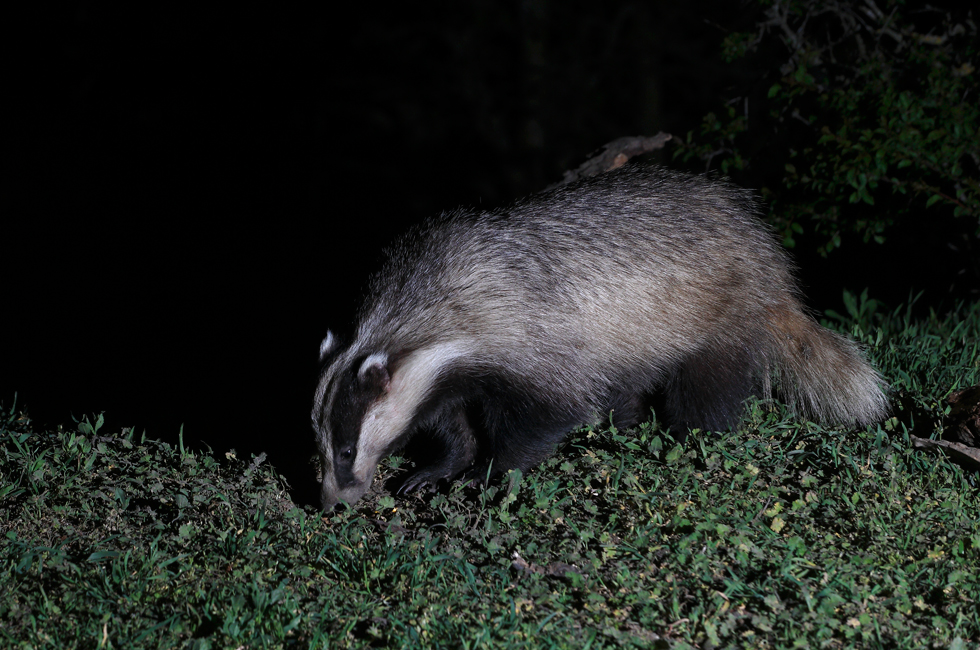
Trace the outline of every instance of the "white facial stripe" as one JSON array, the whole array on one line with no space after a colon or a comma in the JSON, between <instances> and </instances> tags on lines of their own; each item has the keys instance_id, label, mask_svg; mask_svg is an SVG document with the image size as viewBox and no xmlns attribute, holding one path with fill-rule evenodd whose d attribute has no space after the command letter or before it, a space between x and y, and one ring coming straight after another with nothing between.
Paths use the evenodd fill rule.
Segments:
<instances>
[{"instance_id":1,"label":"white facial stripe","mask_svg":"<svg viewBox=\"0 0 980 650\"><path fill-rule=\"evenodd\" d=\"M319 419L322 413L324 402L323 403L328 382L326 379L321 379L317 387L314 399L314 406L312 414L313 427L319 432L320 428L320 424Z\"/></svg>"},{"instance_id":2,"label":"white facial stripe","mask_svg":"<svg viewBox=\"0 0 980 650\"><path fill-rule=\"evenodd\" d=\"M455 359L471 353L475 346L467 340L442 344L415 352L405 360L392 377L388 392L368 409L362 422L354 470L357 481L370 481L378 462L389 446L409 425L419 405L428 395L433 383L441 371Z\"/></svg>"},{"instance_id":3,"label":"white facial stripe","mask_svg":"<svg viewBox=\"0 0 980 650\"><path fill-rule=\"evenodd\" d=\"M321 462L325 464L321 467L322 473L321 490L323 494L336 495L339 490L332 464L332 459L329 454L325 457L321 454Z\"/></svg>"},{"instance_id":4,"label":"white facial stripe","mask_svg":"<svg viewBox=\"0 0 980 650\"><path fill-rule=\"evenodd\" d=\"M313 425L318 433L318 445L321 451L326 450L327 454L321 454L322 469L321 498L325 506L330 507L340 498L352 502L357 498L345 499L337 483L333 465L332 442L328 419L324 417L331 409L338 390L337 370L346 366L350 357L354 353L348 349L340 359L335 360L328 371L321 378L316 391L313 419Z\"/></svg>"}]
</instances>

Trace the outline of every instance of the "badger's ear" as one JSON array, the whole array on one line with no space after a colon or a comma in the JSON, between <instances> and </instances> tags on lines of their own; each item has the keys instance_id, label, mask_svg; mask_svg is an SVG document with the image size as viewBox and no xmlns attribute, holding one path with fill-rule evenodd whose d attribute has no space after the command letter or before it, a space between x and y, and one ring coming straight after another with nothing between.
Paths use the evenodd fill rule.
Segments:
<instances>
[{"instance_id":1,"label":"badger's ear","mask_svg":"<svg viewBox=\"0 0 980 650\"><path fill-rule=\"evenodd\" d=\"M322 341L320 345L319 358L321 363L333 352L337 349L339 343L337 338L329 329L326 336Z\"/></svg>"},{"instance_id":2,"label":"badger's ear","mask_svg":"<svg viewBox=\"0 0 980 650\"><path fill-rule=\"evenodd\" d=\"M387 391L390 385L390 375L388 367L388 358L387 354L382 352L373 354L367 357L362 364L358 372L358 381L362 388L380 392Z\"/></svg>"}]
</instances>

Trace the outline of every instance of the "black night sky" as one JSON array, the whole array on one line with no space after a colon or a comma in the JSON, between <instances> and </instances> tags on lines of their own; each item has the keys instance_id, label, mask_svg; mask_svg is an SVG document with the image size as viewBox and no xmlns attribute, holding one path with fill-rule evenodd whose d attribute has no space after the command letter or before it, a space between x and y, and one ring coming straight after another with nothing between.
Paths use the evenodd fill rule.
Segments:
<instances>
[{"instance_id":1,"label":"black night sky","mask_svg":"<svg viewBox=\"0 0 980 650\"><path fill-rule=\"evenodd\" d=\"M717 56L724 29L739 24L739 3L593 3L483 2L368 4L356 11L246 3L226 10L134 5L122 9L77 2L19 17L20 43L6 132L11 141L2 182L0 402L9 409L13 399L40 423L71 425L71 418L105 411L110 433L124 425L173 442L182 423L186 442L245 454L265 451L299 494L314 481L307 459L313 448L308 413L316 380L318 343L328 328L349 333L364 283L395 233L424 217L460 205L496 206L554 183L601 145L621 136L697 130L701 116L727 99L741 72ZM801 276L814 309L840 308L840 288L872 286L891 300L904 300L910 286L888 281L895 258L882 257L864 278L831 263L800 260Z\"/></svg>"}]
</instances>

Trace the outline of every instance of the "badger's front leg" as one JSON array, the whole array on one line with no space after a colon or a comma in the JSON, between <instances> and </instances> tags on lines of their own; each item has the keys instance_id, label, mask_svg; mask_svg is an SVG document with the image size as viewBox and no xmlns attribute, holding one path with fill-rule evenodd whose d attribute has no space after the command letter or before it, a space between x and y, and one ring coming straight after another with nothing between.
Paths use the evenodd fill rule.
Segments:
<instances>
[{"instance_id":1,"label":"badger's front leg","mask_svg":"<svg viewBox=\"0 0 980 650\"><path fill-rule=\"evenodd\" d=\"M434 489L439 480L451 480L472 465L477 453L477 441L474 431L470 425L463 405L459 405L435 420L431 427L435 436L444 446L444 455L433 463L419 469L408 477L397 492L403 494L423 488Z\"/></svg>"}]
</instances>

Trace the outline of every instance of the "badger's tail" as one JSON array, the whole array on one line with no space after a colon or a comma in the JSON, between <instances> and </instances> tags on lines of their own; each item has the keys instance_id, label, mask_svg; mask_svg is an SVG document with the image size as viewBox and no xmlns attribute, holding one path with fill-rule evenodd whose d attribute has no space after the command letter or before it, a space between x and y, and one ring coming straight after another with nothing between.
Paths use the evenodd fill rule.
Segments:
<instances>
[{"instance_id":1,"label":"badger's tail","mask_svg":"<svg viewBox=\"0 0 980 650\"><path fill-rule=\"evenodd\" d=\"M825 423L865 425L885 419L890 407L883 390L885 384L882 378L868 363L855 343L821 326L797 306L787 307L774 312L771 319L776 359L774 376L783 399L799 413Z\"/></svg>"}]
</instances>

